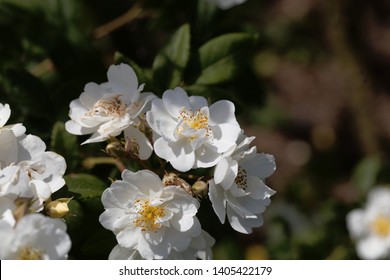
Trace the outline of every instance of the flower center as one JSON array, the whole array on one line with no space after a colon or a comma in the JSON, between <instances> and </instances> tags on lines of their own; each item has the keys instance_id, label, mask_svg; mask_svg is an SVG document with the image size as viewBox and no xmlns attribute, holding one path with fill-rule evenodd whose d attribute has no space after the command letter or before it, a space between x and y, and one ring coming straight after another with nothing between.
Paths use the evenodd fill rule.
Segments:
<instances>
[{"instance_id":1,"label":"flower center","mask_svg":"<svg viewBox=\"0 0 390 280\"><path fill-rule=\"evenodd\" d=\"M238 187L244 190L246 189L247 185L247 174L246 170L240 167L238 167L238 173L235 179L235 183L236 183Z\"/></svg>"},{"instance_id":2,"label":"flower center","mask_svg":"<svg viewBox=\"0 0 390 280\"><path fill-rule=\"evenodd\" d=\"M109 99L101 99L96 102L91 110L85 114L88 116L98 115L106 117L108 116L121 117L126 113L126 104L124 104L120 97L120 94Z\"/></svg>"},{"instance_id":3,"label":"flower center","mask_svg":"<svg viewBox=\"0 0 390 280\"><path fill-rule=\"evenodd\" d=\"M134 221L132 222L136 225L134 226L140 227L142 231L155 231L162 226L158 221L158 219L164 216L164 208L157 206L150 205L149 201L138 200L135 202L135 206L138 211L137 212L140 216Z\"/></svg>"},{"instance_id":4,"label":"flower center","mask_svg":"<svg viewBox=\"0 0 390 280\"><path fill-rule=\"evenodd\" d=\"M386 237L390 235L390 217L380 216L373 221L372 226L374 233L382 237Z\"/></svg>"},{"instance_id":5,"label":"flower center","mask_svg":"<svg viewBox=\"0 0 390 280\"><path fill-rule=\"evenodd\" d=\"M178 126L176 130L178 134L182 137L188 138L192 140L197 138L201 136L209 137L211 134L211 130L209 126L209 118L207 109L199 109L195 111L189 110L190 111L182 110L178 118L178 119L182 121L181 125Z\"/></svg>"},{"instance_id":6,"label":"flower center","mask_svg":"<svg viewBox=\"0 0 390 280\"><path fill-rule=\"evenodd\" d=\"M43 258L43 253L42 251L38 249L33 247L28 246L21 249L18 254L18 259L21 260L42 260Z\"/></svg>"}]
</instances>

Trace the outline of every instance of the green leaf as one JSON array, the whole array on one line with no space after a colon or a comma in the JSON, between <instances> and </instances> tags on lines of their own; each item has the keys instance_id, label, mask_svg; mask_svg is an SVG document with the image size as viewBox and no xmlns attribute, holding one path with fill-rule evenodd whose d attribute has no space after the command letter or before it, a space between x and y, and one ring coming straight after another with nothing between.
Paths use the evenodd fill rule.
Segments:
<instances>
[{"instance_id":1,"label":"green leaf","mask_svg":"<svg viewBox=\"0 0 390 280\"><path fill-rule=\"evenodd\" d=\"M365 158L360 162L358 164L353 174L352 179L353 184L358 187L361 196L365 196L370 188L376 184L376 179L381 167L381 161L379 157L375 155L376 156L370 156Z\"/></svg>"},{"instance_id":2,"label":"green leaf","mask_svg":"<svg viewBox=\"0 0 390 280\"><path fill-rule=\"evenodd\" d=\"M67 171L73 171L77 167L79 158L79 145L76 136L69 133L65 130L65 126L63 122L58 121L54 125L52 131L51 137L50 150L57 153L61 155L65 158L67 165Z\"/></svg>"},{"instance_id":3,"label":"green leaf","mask_svg":"<svg viewBox=\"0 0 390 280\"><path fill-rule=\"evenodd\" d=\"M68 225L69 226L74 224L78 226L79 226L80 220L82 220L84 217L85 216L81 206L79 202L76 200L73 199L68 202L69 212L64 218Z\"/></svg>"},{"instance_id":4,"label":"green leaf","mask_svg":"<svg viewBox=\"0 0 390 280\"><path fill-rule=\"evenodd\" d=\"M207 32L209 28L210 30L210 25L215 16L217 9L216 5L212 2L208 0L200 0L198 1L197 10L197 19L196 23L199 30L200 31Z\"/></svg>"},{"instance_id":5,"label":"green leaf","mask_svg":"<svg viewBox=\"0 0 390 280\"><path fill-rule=\"evenodd\" d=\"M257 39L256 35L245 33L232 33L230 34L222 35L207 42L199 48L199 60L201 68L201 73L196 82L196 84L216 84L226 82L234 78L239 71L241 63L244 60L241 55L256 44Z\"/></svg>"},{"instance_id":6,"label":"green leaf","mask_svg":"<svg viewBox=\"0 0 390 280\"><path fill-rule=\"evenodd\" d=\"M78 174L71 174L64 177L69 190L71 192L79 195L78 199L83 200L81 199L99 198L102 194L105 189L107 184L95 176L87 174L80 173Z\"/></svg>"},{"instance_id":7,"label":"green leaf","mask_svg":"<svg viewBox=\"0 0 390 280\"><path fill-rule=\"evenodd\" d=\"M109 231L102 228L97 231L93 232L82 245L80 249L81 249L82 254L86 256L93 257L99 256L107 258L108 255L112 249L117 243L114 234L110 231ZM105 254L106 256L100 256Z\"/></svg>"},{"instance_id":8,"label":"green leaf","mask_svg":"<svg viewBox=\"0 0 390 280\"><path fill-rule=\"evenodd\" d=\"M156 57L153 63L153 79L155 83L156 87L162 91L166 89L173 88L177 86L181 83L184 70L186 67L189 59L190 53L190 27L187 23L178 29L172 37L168 43Z\"/></svg>"},{"instance_id":9,"label":"green leaf","mask_svg":"<svg viewBox=\"0 0 390 280\"><path fill-rule=\"evenodd\" d=\"M19 104L19 107L33 116L38 118L43 119L48 117L48 111L47 107L51 100L47 97L51 95L50 94L45 84L41 80L34 76L26 70L19 68L14 67L6 69L4 74L3 81L5 87L10 93L10 98L15 103ZM34 108L34 110L30 110L30 108Z\"/></svg>"},{"instance_id":10,"label":"green leaf","mask_svg":"<svg viewBox=\"0 0 390 280\"><path fill-rule=\"evenodd\" d=\"M203 69L201 74L198 78L195 83L202 85L212 85L227 82L233 78L239 71L239 62L235 56L231 55L222 58L213 64L209 65L207 68Z\"/></svg>"}]
</instances>

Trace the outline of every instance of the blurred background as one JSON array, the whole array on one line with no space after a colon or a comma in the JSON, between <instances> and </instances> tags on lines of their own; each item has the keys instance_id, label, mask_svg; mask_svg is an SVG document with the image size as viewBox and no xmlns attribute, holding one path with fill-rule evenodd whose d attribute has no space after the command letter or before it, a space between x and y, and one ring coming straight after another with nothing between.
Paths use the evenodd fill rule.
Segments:
<instances>
[{"instance_id":1,"label":"blurred background","mask_svg":"<svg viewBox=\"0 0 390 280\"><path fill-rule=\"evenodd\" d=\"M278 170L266 181L267 185L277 191L264 215L264 226L247 235L234 232L229 225L220 225L207 199L203 200L199 214L202 225L217 241L214 247L214 259L357 259L354 244L349 237L345 221L346 214L352 209L363 206L368 191L376 185L387 185L390 181L390 2L386 0L365 1L361 0L251 0L228 10L221 10L208 6L205 0L110 0L0 0L0 103L9 103L12 111L10 123L23 122L29 133L37 135L45 141L49 149L58 152L67 159L69 177L66 182L71 184L72 173L92 174L102 188L109 186L109 178L120 178L116 167L106 162L87 161L92 157L104 157L104 145L78 146L85 139L67 134L62 125L67 121L70 101L79 97L86 83L93 81L98 83L105 82L107 68L116 61L119 53L135 66L144 69L145 77L139 77L149 90L160 96L165 89L158 83L150 83L149 75L156 56L180 26L189 22L191 33L191 59L180 84L193 94L202 94L212 99L228 99L235 102L238 120L248 136L257 136L254 142L259 152L274 154ZM78 259L106 258L116 241L112 233L101 228L96 218L103 210L99 199L81 200L74 199L71 204L71 212L67 220L73 246L70 257ZM235 32L245 32L255 39L235 56L234 70L225 78L194 86L197 77L196 50L207 41L220 35Z\"/></svg>"}]
</instances>

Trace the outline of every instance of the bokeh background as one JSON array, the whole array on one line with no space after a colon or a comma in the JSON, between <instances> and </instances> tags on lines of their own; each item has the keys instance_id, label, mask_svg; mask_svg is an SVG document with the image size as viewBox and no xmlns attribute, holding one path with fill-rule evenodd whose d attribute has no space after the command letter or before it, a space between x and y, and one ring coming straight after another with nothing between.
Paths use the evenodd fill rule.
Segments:
<instances>
[{"instance_id":1,"label":"bokeh background","mask_svg":"<svg viewBox=\"0 0 390 280\"><path fill-rule=\"evenodd\" d=\"M228 79L207 86L207 90L192 87L197 66L189 63L180 85L188 88L188 92L204 94L212 99L228 99L235 102L239 121L248 136L256 136L255 143L259 151L274 154L278 168L266 183L277 192L264 215L264 226L247 235L234 232L229 225L221 225L213 212L207 199L203 200L199 214L202 225L217 241L214 247L214 259L357 259L354 244L349 237L345 221L346 214L352 209L363 206L368 191L376 185L387 185L390 181L390 2L386 0L249 0L243 4L227 10L210 9L203 0L81 0L0 0L0 103L10 103L12 113L10 123L23 122L29 133L37 135L45 141L49 149L61 154L68 160L67 183L72 185L72 174L94 175L94 187L106 188L110 183L109 178L119 178L119 171L112 162L104 160L104 144L79 146L85 138L68 135L63 128L63 123L68 120L69 102L80 95L86 83L93 81L99 83L106 80L106 71L120 53L147 73L153 66L154 59L175 31L184 24L189 23L191 31L191 49L196 50L207 41L220 35L235 32L245 32L257 39L237 56L237 66ZM99 199L76 199L70 203L71 211L66 219L73 244L70 257L77 259L105 259L115 243L114 236L100 226L96 218L103 210ZM146 83L146 88L161 96L165 88ZM57 196L66 195L66 190Z\"/></svg>"}]
</instances>

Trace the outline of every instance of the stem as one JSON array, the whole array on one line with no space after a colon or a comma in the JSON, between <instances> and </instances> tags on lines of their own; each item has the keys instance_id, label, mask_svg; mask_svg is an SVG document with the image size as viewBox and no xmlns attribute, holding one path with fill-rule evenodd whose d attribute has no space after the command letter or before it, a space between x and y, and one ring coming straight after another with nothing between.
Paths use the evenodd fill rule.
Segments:
<instances>
[{"instance_id":1,"label":"stem","mask_svg":"<svg viewBox=\"0 0 390 280\"><path fill-rule=\"evenodd\" d=\"M97 39L99 39L106 36L110 33L121 27L126 24L138 18L145 16L149 16L152 12L147 12L142 8L140 4L136 4L124 14L101 26L95 29L94 32L93 37Z\"/></svg>"},{"instance_id":2,"label":"stem","mask_svg":"<svg viewBox=\"0 0 390 280\"><path fill-rule=\"evenodd\" d=\"M88 158L83 161L83 165L85 168L92 169L95 165L102 164L111 164L116 166L121 172L125 170L127 168L126 167L120 159L116 159L109 157L91 157L89 158Z\"/></svg>"}]
</instances>

